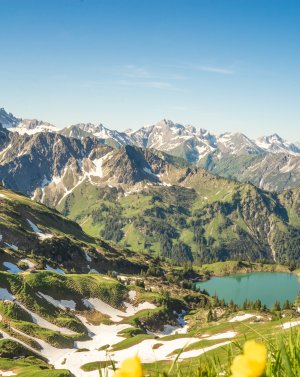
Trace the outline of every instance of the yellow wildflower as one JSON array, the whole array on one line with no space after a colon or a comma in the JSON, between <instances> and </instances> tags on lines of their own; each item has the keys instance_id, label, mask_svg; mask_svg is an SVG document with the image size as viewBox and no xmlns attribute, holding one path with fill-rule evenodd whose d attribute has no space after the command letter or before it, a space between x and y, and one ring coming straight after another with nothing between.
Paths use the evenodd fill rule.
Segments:
<instances>
[{"instance_id":1,"label":"yellow wildflower","mask_svg":"<svg viewBox=\"0 0 300 377\"><path fill-rule=\"evenodd\" d=\"M120 368L114 372L114 377L142 377L143 375L140 357L136 355L136 356L127 359L122 362Z\"/></svg>"},{"instance_id":2,"label":"yellow wildflower","mask_svg":"<svg viewBox=\"0 0 300 377\"><path fill-rule=\"evenodd\" d=\"M252 340L245 342L244 349L244 354L240 355L235 358L231 367L232 377L260 377L264 373L266 365L267 354L267 350L265 345Z\"/></svg>"}]
</instances>

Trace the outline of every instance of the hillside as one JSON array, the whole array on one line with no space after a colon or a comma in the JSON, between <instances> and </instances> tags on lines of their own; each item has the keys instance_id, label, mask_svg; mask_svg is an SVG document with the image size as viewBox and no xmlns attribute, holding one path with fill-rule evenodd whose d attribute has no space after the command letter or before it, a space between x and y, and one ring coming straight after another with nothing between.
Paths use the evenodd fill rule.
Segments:
<instances>
[{"instance_id":1,"label":"hillside","mask_svg":"<svg viewBox=\"0 0 300 377\"><path fill-rule=\"evenodd\" d=\"M185 167L159 157L156 153L127 146L116 151L109 151L102 159L102 179L96 181L89 175L82 174L79 184L57 202L57 209L80 224L87 233L117 242L133 250L163 256L177 263L190 262L199 263L230 259L244 259L258 261L276 261L282 263L288 263L292 260L299 264L299 228L298 215L295 209L299 200L295 192L293 201L283 200L285 193L282 197L261 190L250 184L242 184L217 177L200 168ZM52 202L51 193L43 198L47 204ZM82 196L86 197L84 203L79 200ZM55 196L58 190L53 189Z\"/></svg>"},{"instance_id":2,"label":"hillside","mask_svg":"<svg viewBox=\"0 0 300 377\"><path fill-rule=\"evenodd\" d=\"M239 352L238 343L248 339L260 339L271 341L279 334L284 336L290 332L289 328L299 325L297 307L292 304L282 310L270 310L249 301L245 308L240 308L233 304L226 305L223 301L189 289L184 289L174 281L174 274L158 277L149 275L112 277L107 275L93 274L67 274L63 275L50 271L35 271L35 273L18 273L0 272L0 370L14 373L18 376L74 377L97 377L99 367L103 371L113 363L119 364L121 360L139 351L145 370L153 371L157 362L168 369L177 357L183 368L190 364L195 365L207 357L220 357L220 366L226 368L226 354Z\"/></svg>"},{"instance_id":3,"label":"hillside","mask_svg":"<svg viewBox=\"0 0 300 377\"><path fill-rule=\"evenodd\" d=\"M137 258L133 252L119 248L113 247L99 238L91 237L84 233L78 224L63 217L60 213L34 201L25 196L0 187L0 270L18 271L30 268L39 269L53 269L58 271L87 273L91 271L105 272L110 269L122 272L133 272L137 273L148 268L148 258Z\"/></svg>"},{"instance_id":4,"label":"hillside","mask_svg":"<svg viewBox=\"0 0 300 377\"><path fill-rule=\"evenodd\" d=\"M216 154L209 154L199 162L199 167L200 166L210 171L214 174L231 179L235 179L241 182L250 182L260 188L270 191L282 192L288 189L298 188L300 180L300 156L291 154L276 152L278 153L265 153L257 155L246 155L236 156L228 155L218 158Z\"/></svg>"}]
</instances>

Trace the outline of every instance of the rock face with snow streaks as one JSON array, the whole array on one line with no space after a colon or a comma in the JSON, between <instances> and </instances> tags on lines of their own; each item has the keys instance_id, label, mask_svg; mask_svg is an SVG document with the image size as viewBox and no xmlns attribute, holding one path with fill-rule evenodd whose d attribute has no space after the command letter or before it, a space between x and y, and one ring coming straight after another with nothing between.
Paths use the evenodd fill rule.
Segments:
<instances>
[{"instance_id":1,"label":"rock face with snow streaks","mask_svg":"<svg viewBox=\"0 0 300 377\"><path fill-rule=\"evenodd\" d=\"M10 154L9 150L15 147L17 143L22 144L22 135L28 142L28 135L35 135L39 133L58 133L68 138L75 138L83 142L86 138L96 138L99 144L104 144L117 149L128 145L157 150L179 158L183 158L188 162L205 168L216 174L229 178L233 178L243 182L249 181L261 188L273 191L280 191L297 187L300 183L300 144L286 141L276 134L261 137L255 140L251 139L244 134L227 132L220 135L215 135L202 128L196 128L191 125L184 125L164 119L155 124L143 127L137 130L129 130L123 131L111 130L102 124L82 123L75 124L60 130L50 123L33 119L19 119L8 113L2 108L0 112L0 121L3 125L5 130L0 132L0 147L4 153L0 158L5 163ZM12 132L20 137L15 137L10 141ZM42 177L42 182L46 182L47 178ZM40 141L37 137L36 144ZM16 186L9 186L16 189Z\"/></svg>"}]
</instances>

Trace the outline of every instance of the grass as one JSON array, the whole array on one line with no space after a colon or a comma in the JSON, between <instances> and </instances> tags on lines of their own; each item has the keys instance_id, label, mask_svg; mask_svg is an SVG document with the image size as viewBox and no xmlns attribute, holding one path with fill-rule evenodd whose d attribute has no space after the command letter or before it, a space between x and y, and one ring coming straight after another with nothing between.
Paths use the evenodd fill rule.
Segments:
<instances>
[{"instance_id":1,"label":"grass","mask_svg":"<svg viewBox=\"0 0 300 377\"><path fill-rule=\"evenodd\" d=\"M25 357L27 358L18 359L14 360L6 358L0 358L0 370L5 371L12 371L19 377L74 377L70 371L62 369L63 370L55 370L50 367L47 363L41 360L34 357Z\"/></svg>"},{"instance_id":2,"label":"grass","mask_svg":"<svg viewBox=\"0 0 300 377\"><path fill-rule=\"evenodd\" d=\"M116 363L112 360L109 360L105 361L99 361L87 363L83 365L80 367L83 371L88 372L97 370L109 367L115 364Z\"/></svg>"},{"instance_id":3,"label":"grass","mask_svg":"<svg viewBox=\"0 0 300 377\"><path fill-rule=\"evenodd\" d=\"M242 353L243 345L245 343L245 339L235 340L230 344L205 353L199 357L195 358L180 360L180 353L187 350L181 349L174 361L170 360L164 360L151 363L143 363L143 368L144 374L153 377L216 377L221 375L227 377L231 375L230 367L235 356ZM278 334L271 338L267 338L261 334L253 332L252 335L256 340L265 343L268 349L268 355L266 365L265 377L299 377L300 365L299 348L300 350L300 330L291 330L284 333ZM107 361L87 363L80 367L85 371L94 371L98 369L100 376L106 376L109 368L114 368L114 361L108 359ZM204 346L211 345L207 341ZM156 347L159 348L159 342Z\"/></svg>"},{"instance_id":4,"label":"grass","mask_svg":"<svg viewBox=\"0 0 300 377\"><path fill-rule=\"evenodd\" d=\"M160 254L162 240L161 233L175 244L179 238L190 247L195 256L200 250L194 236L194 223L199 222L204 231L206 242L212 242L212 249L216 250L225 245L233 258L237 252L244 258L251 254L259 261L257 246L266 243L267 235L263 228L260 233L253 230L257 228L257 220L253 214L257 213L263 207L261 215L262 221L276 223L276 229L282 229L283 235L287 233L292 225L296 226L296 212L286 200L283 204L286 210L291 216L291 226L280 213L275 211L276 204L272 195L268 195L248 184L242 184L213 176L199 169L198 173L189 175L179 187L176 173L174 183L178 186L153 186L127 196L115 195L112 190L111 195L107 195L106 188L97 187L85 182L76 188L68 200L68 217L79 222L87 233L93 236L99 235L101 230L107 226L107 213L115 211L122 220L119 244L139 254L143 252L155 256ZM159 227L150 226L159 220L156 214L158 210L165 228L162 233ZM250 248L249 252L243 249L245 234ZM203 251L200 259L210 260ZM58 209L63 211L66 203L62 202ZM271 260L271 255L266 255L264 259ZM213 259L222 259L218 253ZM84 193L85 199L84 203L80 199ZM113 239L112 235L105 233L107 237ZM202 247L206 243L202 239Z\"/></svg>"},{"instance_id":5,"label":"grass","mask_svg":"<svg viewBox=\"0 0 300 377\"><path fill-rule=\"evenodd\" d=\"M0 188L2 194L9 198L11 200L2 201L1 215L3 223L6 227L11 227L20 232L26 233L34 235L34 233L25 218L31 218L38 227L52 234L59 235L65 235L67 234L72 237L88 242L94 242L91 238L82 232L80 228L76 223L66 219L60 214L41 204L36 202L25 196L3 188ZM21 212L22 217L18 216Z\"/></svg>"},{"instance_id":6,"label":"grass","mask_svg":"<svg viewBox=\"0 0 300 377\"><path fill-rule=\"evenodd\" d=\"M132 337L125 339L122 341L114 345L112 349L115 351L123 350L138 344L147 339L154 339L154 336L146 334L139 334Z\"/></svg>"},{"instance_id":7,"label":"grass","mask_svg":"<svg viewBox=\"0 0 300 377\"><path fill-rule=\"evenodd\" d=\"M25 282L30 285L34 291L40 291L57 299L62 298L75 300L79 297L92 297L102 299L114 306L118 307L120 302L123 300L126 290L126 288L114 279L95 274L72 274L64 275L50 274L46 271L41 271L35 274L28 275Z\"/></svg>"},{"instance_id":8,"label":"grass","mask_svg":"<svg viewBox=\"0 0 300 377\"><path fill-rule=\"evenodd\" d=\"M0 272L1 287L6 288L22 303L30 310L44 318L55 325L68 328L76 332L79 335L71 336L63 335L47 329L43 329L32 323L32 317L17 305L12 303L0 302L0 313L7 321L10 325L26 334L30 336L35 336L50 343L51 345L63 348L72 347L74 340L82 339L87 330L82 323L75 315L72 311L65 311L53 305L36 294L39 292L46 294L58 300L74 300L77 304L77 309L85 312L91 323L96 324L107 322L109 321L109 317L93 311L87 311L81 299L92 297L101 299L112 306L118 308L127 296L127 289L115 279L110 278L95 274L78 275L78 274L59 275L48 271L40 271L33 274L14 275L6 272ZM26 342L33 344L33 341L25 338Z\"/></svg>"},{"instance_id":9,"label":"grass","mask_svg":"<svg viewBox=\"0 0 300 377\"><path fill-rule=\"evenodd\" d=\"M22 321L14 322L9 323L11 326L16 329L29 336L38 338L45 341L54 347L59 348L72 348L75 340L82 340L82 335L78 334L74 335L65 335L59 332L58 332L43 328L35 324Z\"/></svg>"},{"instance_id":10,"label":"grass","mask_svg":"<svg viewBox=\"0 0 300 377\"><path fill-rule=\"evenodd\" d=\"M89 323L96 326L102 324L100 323L110 324L111 322L108 315L106 315L95 310L88 310L90 311L86 311L83 313L82 314L86 319Z\"/></svg>"},{"instance_id":11,"label":"grass","mask_svg":"<svg viewBox=\"0 0 300 377\"><path fill-rule=\"evenodd\" d=\"M289 272L289 267L278 264L269 264L253 262L243 261L233 261L229 260L224 262L217 262L209 264L204 264L200 267L194 265L194 269L199 273L205 273L203 272L208 271L213 275L217 276L221 276L235 274L239 273L260 272Z\"/></svg>"},{"instance_id":12,"label":"grass","mask_svg":"<svg viewBox=\"0 0 300 377\"><path fill-rule=\"evenodd\" d=\"M65 335L59 332L43 328L32 322L32 318L30 314L16 304L12 302L2 301L0 304L0 312L2 316L2 325L7 325L7 331L13 331L15 329L20 331L26 336L36 337L43 340L47 342L53 346L59 348L69 348L73 347L74 340L83 340L83 334Z\"/></svg>"},{"instance_id":13,"label":"grass","mask_svg":"<svg viewBox=\"0 0 300 377\"><path fill-rule=\"evenodd\" d=\"M38 356L33 352L31 351L27 348L20 344L20 343L10 339L1 339L0 342L0 358L8 358L12 359L13 357L17 355L21 357L36 356Z\"/></svg>"},{"instance_id":14,"label":"grass","mask_svg":"<svg viewBox=\"0 0 300 377\"><path fill-rule=\"evenodd\" d=\"M147 375L159 377L163 376L166 377L176 376L181 377L216 377L221 375L227 377L231 376L230 367L235 356L241 353L245 339L241 339L233 342L229 345L220 347L212 351L209 351L201 356L193 359L186 359L180 362L176 358L174 362L170 361L161 361L153 363L143 363L144 374ZM299 377L300 365L300 359L299 355L300 345L300 330L292 330L281 334L268 339L264 336L257 333L253 333L253 337L267 344L268 352L266 371L265 377ZM180 352L184 351L179 349L178 357L180 357Z\"/></svg>"},{"instance_id":15,"label":"grass","mask_svg":"<svg viewBox=\"0 0 300 377\"><path fill-rule=\"evenodd\" d=\"M24 343L33 349L39 351L41 350L41 347L39 343L33 339L30 338L24 334L22 334L16 331L12 328L11 328L9 324L4 322L0 322L0 330L18 340Z\"/></svg>"}]
</instances>

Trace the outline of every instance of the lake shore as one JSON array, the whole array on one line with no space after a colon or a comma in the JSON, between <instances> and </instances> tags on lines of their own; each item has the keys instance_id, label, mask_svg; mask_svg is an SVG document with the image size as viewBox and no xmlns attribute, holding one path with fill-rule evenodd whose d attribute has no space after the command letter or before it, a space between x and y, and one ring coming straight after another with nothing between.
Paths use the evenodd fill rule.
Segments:
<instances>
[{"instance_id":1,"label":"lake shore","mask_svg":"<svg viewBox=\"0 0 300 377\"><path fill-rule=\"evenodd\" d=\"M213 277L218 277L234 275L239 274L246 274L254 272L280 272L296 274L300 278L300 269L292 271L286 266L278 264L269 264L253 262L239 261L227 261L223 262L217 262L210 264L204 264L200 267L194 266L194 270L201 276L201 281L206 281Z\"/></svg>"}]
</instances>

